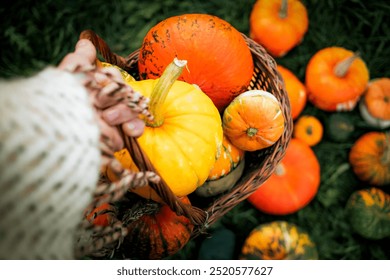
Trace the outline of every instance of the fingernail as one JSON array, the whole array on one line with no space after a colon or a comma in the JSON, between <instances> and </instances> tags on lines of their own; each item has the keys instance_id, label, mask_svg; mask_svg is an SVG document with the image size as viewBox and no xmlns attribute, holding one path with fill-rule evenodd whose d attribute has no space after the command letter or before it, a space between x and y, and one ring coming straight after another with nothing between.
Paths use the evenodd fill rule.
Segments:
<instances>
[{"instance_id":1,"label":"fingernail","mask_svg":"<svg viewBox=\"0 0 390 280\"><path fill-rule=\"evenodd\" d=\"M116 120L119 116L119 112L116 110L110 110L106 112L105 116L107 121L112 122Z\"/></svg>"},{"instance_id":2,"label":"fingernail","mask_svg":"<svg viewBox=\"0 0 390 280\"><path fill-rule=\"evenodd\" d=\"M131 123L127 123L126 125L129 130L134 131L136 127L135 126L134 124L130 122Z\"/></svg>"},{"instance_id":3,"label":"fingernail","mask_svg":"<svg viewBox=\"0 0 390 280\"><path fill-rule=\"evenodd\" d=\"M87 45L88 41L83 39L82 39L78 41L76 45L76 49L78 47L82 47L86 45Z\"/></svg>"}]
</instances>

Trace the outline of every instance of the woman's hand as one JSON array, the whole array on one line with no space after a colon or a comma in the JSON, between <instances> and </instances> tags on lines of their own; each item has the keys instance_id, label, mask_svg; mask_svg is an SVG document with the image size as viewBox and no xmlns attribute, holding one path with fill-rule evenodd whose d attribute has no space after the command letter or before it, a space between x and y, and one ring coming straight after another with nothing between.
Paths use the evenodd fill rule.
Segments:
<instances>
[{"instance_id":1,"label":"woman's hand","mask_svg":"<svg viewBox=\"0 0 390 280\"><path fill-rule=\"evenodd\" d=\"M84 83L89 91L91 101L95 108L97 113L99 125L105 142L110 144L108 148L118 151L124 147L123 141L117 126L121 125L124 133L129 136L134 137L139 137L143 133L145 125L143 121L138 117L139 113L127 106L127 96L132 89L125 84L119 71L113 67L97 69L100 71L92 71L92 76L86 76ZM88 39L80 39L75 46L75 51L65 56L58 66L58 68L72 72L81 72L93 69L96 67L95 63L97 59L95 46Z\"/></svg>"}]
</instances>

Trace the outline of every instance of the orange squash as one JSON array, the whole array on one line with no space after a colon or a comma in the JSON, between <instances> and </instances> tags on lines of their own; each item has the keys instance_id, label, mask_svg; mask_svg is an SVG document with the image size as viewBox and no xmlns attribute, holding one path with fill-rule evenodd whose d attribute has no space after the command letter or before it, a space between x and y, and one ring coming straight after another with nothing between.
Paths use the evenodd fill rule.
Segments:
<instances>
[{"instance_id":1,"label":"orange squash","mask_svg":"<svg viewBox=\"0 0 390 280\"><path fill-rule=\"evenodd\" d=\"M373 131L364 134L355 142L350 151L349 156L349 161L356 176L361 180L376 186L382 186L390 184L390 135L383 132Z\"/></svg>"},{"instance_id":2,"label":"orange squash","mask_svg":"<svg viewBox=\"0 0 390 280\"><path fill-rule=\"evenodd\" d=\"M350 111L356 106L357 102L366 89L369 81L369 71L364 61L359 56L344 48L340 47L329 47L321 50L314 54L309 61L306 70L306 79L305 84L308 91L308 99L313 105L325 111Z\"/></svg>"},{"instance_id":3,"label":"orange squash","mask_svg":"<svg viewBox=\"0 0 390 280\"><path fill-rule=\"evenodd\" d=\"M367 91L365 92L360 101L359 106L360 111L361 115L366 122L376 128L384 129L390 126L390 78L385 77L372 80L368 85Z\"/></svg>"},{"instance_id":4,"label":"orange squash","mask_svg":"<svg viewBox=\"0 0 390 280\"><path fill-rule=\"evenodd\" d=\"M149 211L134 221L124 222L127 226L129 232L127 236L125 237L121 246L121 251L126 258L139 259L161 259L174 254L184 247L190 239L193 229L193 225L188 218L178 215L170 209L168 205L157 205L158 207L153 211ZM183 197L182 200L185 204L190 204L188 197ZM126 212L123 216L126 217Z\"/></svg>"},{"instance_id":5,"label":"orange squash","mask_svg":"<svg viewBox=\"0 0 390 280\"><path fill-rule=\"evenodd\" d=\"M241 33L230 24L224 20L215 16L206 14L184 14L165 19L150 29L144 38L139 57L138 65L140 77L144 79L151 79L158 78L166 67L175 57L188 61L187 71L183 71L180 79L189 83L198 85L211 99L220 112L229 104L232 99L247 88L253 75L254 67L251 53Z\"/></svg>"},{"instance_id":6,"label":"orange squash","mask_svg":"<svg viewBox=\"0 0 390 280\"><path fill-rule=\"evenodd\" d=\"M320 183L320 167L319 162L315 154L307 144L300 140L292 138L287 148L285 156L277 166L274 172L267 181L260 186L257 190L248 197L248 201L257 209L265 213L276 215L285 215L294 213L306 206L317 194Z\"/></svg>"},{"instance_id":7,"label":"orange squash","mask_svg":"<svg viewBox=\"0 0 390 280\"><path fill-rule=\"evenodd\" d=\"M277 65L277 69L281 74L284 81L287 93L289 98L291 109L292 118L295 120L300 115L304 108L306 104L307 100L307 95L306 88L303 83L299 80L295 74L288 69L280 65Z\"/></svg>"},{"instance_id":8,"label":"orange squash","mask_svg":"<svg viewBox=\"0 0 390 280\"><path fill-rule=\"evenodd\" d=\"M284 130L285 120L279 102L271 93L260 90L251 90L241 94L234 99L224 111L222 120L223 132L235 146L244 151L253 151L266 148L274 144L281 136Z\"/></svg>"},{"instance_id":9,"label":"orange squash","mask_svg":"<svg viewBox=\"0 0 390 280\"><path fill-rule=\"evenodd\" d=\"M308 29L309 21L306 7L298 0L259 0L255 2L250 15L250 37L255 41L262 45L269 53L275 57L282 57L301 42Z\"/></svg>"},{"instance_id":10,"label":"orange squash","mask_svg":"<svg viewBox=\"0 0 390 280\"><path fill-rule=\"evenodd\" d=\"M323 135L323 126L321 122L316 117L307 115L303 115L305 116L302 116L295 122L293 132L293 137L301 140L308 144L310 146L314 146L319 143L322 139Z\"/></svg>"}]
</instances>

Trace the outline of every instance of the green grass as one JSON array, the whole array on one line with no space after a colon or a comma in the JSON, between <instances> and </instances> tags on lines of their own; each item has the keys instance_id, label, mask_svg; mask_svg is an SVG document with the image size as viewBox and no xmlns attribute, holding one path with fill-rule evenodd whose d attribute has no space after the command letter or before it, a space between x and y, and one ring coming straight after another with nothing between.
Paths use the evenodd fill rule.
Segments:
<instances>
[{"instance_id":1,"label":"green grass","mask_svg":"<svg viewBox=\"0 0 390 280\"><path fill-rule=\"evenodd\" d=\"M43 0L41 1L16 1L0 7L1 25L1 38L0 76L6 78L17 76L30 75L50 64L57 64L67 53L72 51L80 32L85 29L92 29L102 37L116 53L125 56L140 47L143 36L157 22L171 15L194 12L214 14L228 21L240 31L248 35L249 28L249 13L255 0L227 1L212 0L208 1L187 0L179 1L172 0L160 1L155 0L141 1L55 1ZM366 126L360 117L358 111L348 113L356 128L352 138L344 143L334 143L325 136L322 142L313 148L321 164L321 186L315 199L306 207L295 214L284 216L274 216L266 215L256 210L246 201L242 202L211 227L210 231L219 227L230 228L236 235L236 258L246 235L258 224L278 219L292 222L307 230L317 245L320 259L390 259L389 238L378 241L370 241L353 233L345 217L344 206L349 196L353 191L368 186L355 177L348 164L348 152L354 141L362 134L372 129ZM388 65L390 54L390 5L388 1L338 0L309 0L303 1L308 10L310 23L309 30L302 43L277 62L289 68L304 82L305 68L311 56L320 49L330 46L341 46L354 51L359 51L370 71L371 78L390 76L390 69ZM171 258L180 259L196 259L198 255L198 246L205 237L200 237L190 242L182 251ZM317 116L324 124L330 114L319 110L308 104L303 113ZM389 185L382 188L388 192Z\"/></svg>"}]
</instances>

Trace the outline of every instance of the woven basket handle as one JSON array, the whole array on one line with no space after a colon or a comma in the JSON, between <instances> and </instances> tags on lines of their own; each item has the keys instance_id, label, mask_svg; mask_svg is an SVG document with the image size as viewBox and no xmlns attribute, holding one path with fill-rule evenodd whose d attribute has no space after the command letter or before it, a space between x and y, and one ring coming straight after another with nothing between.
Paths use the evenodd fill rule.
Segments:
<instances>
[{"instance_id":1,"label":"woven basket handle","mask_svg":"<svg viewBox=\"0 0 390 280\"><path fill-rule=\"evenodd\" d=\"M87 39L91 41L96 48L98 52L102 55L106 62L117 66L121 68L126 70L127 68L127 62L125 58L111 51L110 47L107 44L103 39L99 37L96 33L91 30L85 30L80 33L79 39Z\"/></svg>"},{"instance_id":2,"label":"woven basket handle","mask_svg":"<svg viewBox=\"0 0 390 280\"><path fill-rule=\"evenodd\" d=\"M160 183L156 184L150 183L150 185L168 206L178 215L183 215L189 219L193 224L200 227L200 230L207 227L208 219L208 213L200 208L184 203L172 192L163 179L161 179ZM79 39L87 39L91 41L98 51L108 63L115 65L127 71L127 70L131 68L131 64L133 60L122 57L112 52L107 43L92 30L85 30L80 33ZM125 143L125 147L129 152L134 162L140 171L152 171L158 174L158 173L151 162L141 148L136 138L126 136L121 127L118 127L121 133Z\"/></svg>"}]
</instances>

